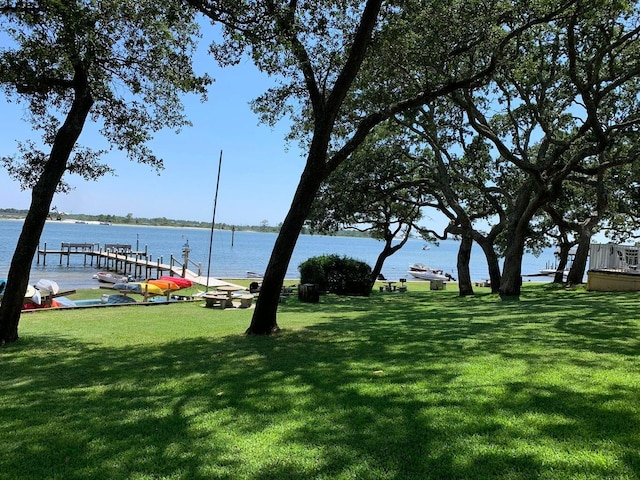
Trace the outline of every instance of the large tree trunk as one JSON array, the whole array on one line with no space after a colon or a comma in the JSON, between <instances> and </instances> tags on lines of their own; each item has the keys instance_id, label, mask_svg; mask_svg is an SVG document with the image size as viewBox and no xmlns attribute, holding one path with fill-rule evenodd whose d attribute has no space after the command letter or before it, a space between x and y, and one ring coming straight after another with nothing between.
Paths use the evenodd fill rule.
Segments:
<instances>
[{"instance_id":1,"label":"large tree trunk","mask_svg":"<svg viewBox=\"0 0 640 480\"><path fill-rule=\"evenodd\" d=\"M473 240L471 236L467 234L462 234L461 241L459 248L457 258L458 282L459 294L462 296L473 295L474 293L472 285L469 266L473 244Z\"/></svg>"},{"instance_id":2,"label":"large tree trunk","mask_svg":"<svg viewBox=\"0 0 640 480\"><path fill-rule=\"evenodd\" d=\"M301 230L310 210L313 201L320 185L332 171L345 159L349 149L343 150L344 155L327 162L327 154L335 122L340 108L362 64L383 0L367 0L358 26L353 37L344 66L336 78L333 90L326 97L322 92L325 88L319 88L315 74L303 43L296 35L298 30L294 25L295 3L291 4L288 9L289 16L283 16L277 20L280 32L297 61L304 76L314 114L314 131L309 150L307 162L290 208L275 243L265 274L260 293L247 334L268 334L279 331L276 316L280 293L288 265ZM362 128L360 137L351 140L351 150L364 140L367 130Z\"/></svg>"},{"instance_id":3,"label":"large tree trunk","mask_svg":"<svg viewBox=\"0 0 640 480\"><path fill-rule=\"evenodd\" d=\"M570 285L575 285L583 283L584 274L587 267L587 263L590 249L590 245L592 236L592 232L591 228L586 228L581 231L576 251L571 268L567 277L567 283Z\"/></svg>"},{"instance_id":4,"label":"large tree trunk","mask_svg":"<svg viewBox=\"0 0 640 480\"><path fill-rule=\"evenodd\" d=\"M564 283L564 272L568 263L569 254L572 246L569 242L564 242L559 245L560 250L558 257L558 263L554 277L553 283L561 284Z\"/></svg>"},{"instance_id":5,"label":"large tree trunk","mask_svg":"<svg viewBox=\"0 0 640 480\"><path fill-rule=\"evenodd\" d=\"M63 125L58 131L54 140L49 158L40 177L33 189L31 203L9 269L6 286L0 309L0 344L12 343L18 340L18 328L25 292L28 284L32 262L46 221L54 194L67 167L67 162L84 125L93 101L84 77L76 74L76 97Z\"/></svg>"},{"instance_id":6,"label":"large tree trunk","mask_svg":"<svg viewBox=\"0 0 640 480\"><path fill-rule=\"evenodd\" d=\"M481 238L476 238L475 241L479 244L482 249L486 259L488 270L490 284L492 293L498 293L500 289L501 278L501 274L498 257L495 251L492 240Z\"/></svg>"},{"instance_id":7,"label":"large tree trunk","mask_svg":"<svg viewBox=\"0 0 640 480\"><path fill-rule=\"evenodd\" d=\"M263 280L260 292L249 328L244 333L249 334L268 335L279 331L276 315L282 287L288 266L298 238L307 217L316 194L324 176L318 167L313 168L314 162L308 161L293 199L292 204L278 234Z\"/></svg>"},{"instance_id":8,"label":"large tree trunk","mask_svg":"<svg viewBox=\"0 0 640 480\"><path fill-rule=\"evenodd\" d=\"M529 179L521 188L516 201L509 215L510 219L505 232L508 243L506 250L499 293L502 297L520 297L522 283L522 260L531 219L545 203L549 201L557 195L561 182L556 183L553 190L544 190L534 183L534 179Z\"/></svg>"},{"instance_id":9,"label":"large tree trunk","mask_svg":"<svg viewBox=\"0 0 640 480\"><path fill-rule=\"evenodd\" d=\"M522 280L522 263L529 224L532 214L523 214L517 222L512 222L512 228L507 230L509 241L505 254L504 262L499 292L502 297L519 296L521 292ZM531 208L527 211L536 211L537 209Z\"/></svg>"}]
</instances>

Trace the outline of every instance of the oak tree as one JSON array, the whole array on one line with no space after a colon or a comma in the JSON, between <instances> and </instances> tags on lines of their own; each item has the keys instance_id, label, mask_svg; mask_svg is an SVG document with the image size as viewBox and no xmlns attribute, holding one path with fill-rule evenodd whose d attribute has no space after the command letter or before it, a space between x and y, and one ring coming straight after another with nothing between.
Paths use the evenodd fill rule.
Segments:
<instances>
[{"instance_id":1,"label":"oak tree","mask_svg":"<svg viewBox=\"0 0 640 480\"><path fill-rule=\"evenodd\" d=\"M77 174L89 180L111 171L110 167L98 161L103 151L80 147L77 142L88 121L100 124L101 132L113 148L124 151L130 159L162 169L162 162L146 145L154 132L166 127L178 128L188 124L182 110L181 95L188 92L205 95L208 77L195 75L191 62L198 30L193 11L172 0L5 0L0 6L0 32L10 40L0 50L0 84L9 99L25 104L33 129L42 133L41 142L29 141L21 144L17 156L2 159L10 172L32 191L31 202L10 266L6 287L0 308L0 344L18 340L18 325L31 265L55 192L67 189L64 174Z\"/></svg>"},{"instance_id":2,"label":"oak tree","mask_svg":"<svg viewBox=\"0 0 640 480\"><path fill-rule=\"evenodd\" d=\"M280 84L257 99L254 105L266 121L273 122L288 114L293 120L292 137L300 140L306 149L306 162L290 208L275 243L265 274L262 289L247 334L269 334L279 330L276 318L279 296L286 270L299 235L321 183L347 159L377 125L399 112L419 106L462 87L473 85L494 71L507 43L530 26L554 16L546 2L539 2L543 11L532 12L528 6L531 2L508 1L492 2L490 7L483 2L410 0L401 2L338 0L311 1L299 0L186 0L224 29L224 41L211 47L217 61L223 64L238 62L246 52L259 69L277 78ZM407 82L404 73L418 68L427 73L416 81ZM562 9L567 2L554 2L552 10Z\"/></svg>"}]
</instances>

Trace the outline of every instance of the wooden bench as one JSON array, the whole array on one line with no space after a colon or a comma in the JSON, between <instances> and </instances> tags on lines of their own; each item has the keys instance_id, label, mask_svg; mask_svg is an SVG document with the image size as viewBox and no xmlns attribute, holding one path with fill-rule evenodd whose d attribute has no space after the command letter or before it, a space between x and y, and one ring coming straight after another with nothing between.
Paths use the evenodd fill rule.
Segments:
<instances>
[{"instance_id":1,"label":"wooden bench","mask_svg":"<svg viewBox=\"0 0 640 480\"><path fill-rule=\"evenodd\" d=\"M202 297L205 299L205 307L209 308L213 308L214 306L219 305L222 309L226 309L227 301L228 300L227 295L215 294L207 294Z\"/></svg>"}]
</instances>

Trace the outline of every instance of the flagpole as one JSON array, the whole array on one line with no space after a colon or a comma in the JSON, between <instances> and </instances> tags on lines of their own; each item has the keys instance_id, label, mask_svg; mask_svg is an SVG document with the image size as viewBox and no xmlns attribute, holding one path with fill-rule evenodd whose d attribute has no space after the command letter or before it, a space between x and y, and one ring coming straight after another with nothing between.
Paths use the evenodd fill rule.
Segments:
<instances>
[{"instance_id":1,"label":"flagpole","mask_svg":"<svg viewBox=\"0 0 640 480\"><path fill-rule=\"evenodd\" d=\"M217 205L217 201L219 185L221 168L222 160L222 149L220 153L218 170L216 186L214 199L213 212L210 235L209 251L207 272L206 289L205 291L208 292L209 286L210 271L211 265L212 250L213 238L215 222L215 218Z\"/></svg>"}]
</instances>

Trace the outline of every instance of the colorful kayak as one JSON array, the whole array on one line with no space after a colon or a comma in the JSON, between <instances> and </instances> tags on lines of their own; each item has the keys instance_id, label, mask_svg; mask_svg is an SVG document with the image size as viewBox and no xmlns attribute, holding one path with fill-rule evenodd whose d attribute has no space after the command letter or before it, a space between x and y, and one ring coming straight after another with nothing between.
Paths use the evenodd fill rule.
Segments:
<instances>
[{"instance_id":1,"label":"colorful kayak","mask_svg":"<svg viewBox=\"0 0 640 480\"><path fill-rule=\"evenodd\" d=\"M147 283L158 286L160 288L165 291L174 291L183 288L174 282L170 280L161 279L157 279L155 280L148 280Z\"/></svg>"},{"instance_id":2,"label":"colorful kayak","mask_svg":"<svg viewBox=\"0 0 640 480\"><path fill-rule=\"evenodd\" d=\"M162 276L158 279L161 280L166 280L174 282L177 285L181 288L188 288L192 286L193 286L193 282L191 280L184 278L180 277L168 276Z\"/></svg>"}]
</instances>

